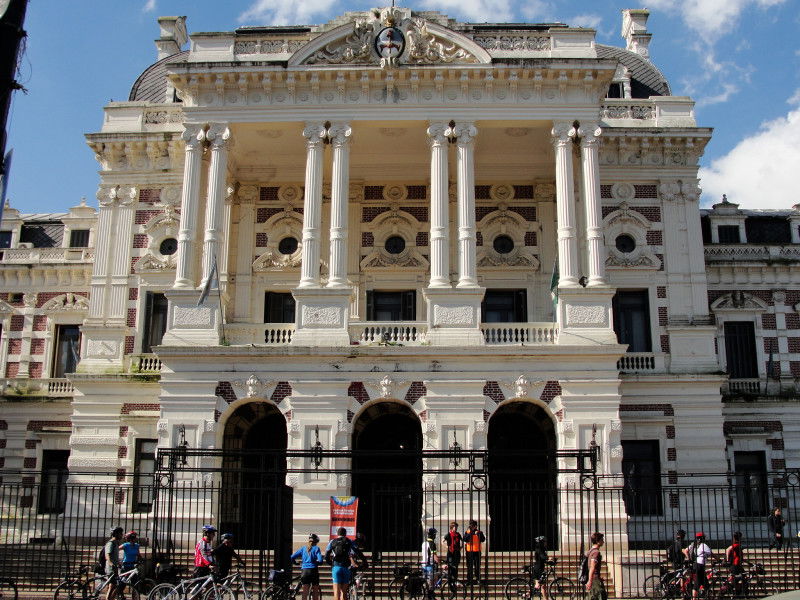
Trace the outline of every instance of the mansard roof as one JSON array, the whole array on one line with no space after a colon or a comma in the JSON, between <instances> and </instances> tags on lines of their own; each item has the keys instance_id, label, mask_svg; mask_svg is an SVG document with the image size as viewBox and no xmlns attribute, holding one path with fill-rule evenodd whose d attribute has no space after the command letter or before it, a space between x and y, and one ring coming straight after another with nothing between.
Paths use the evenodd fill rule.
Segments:
<instances>
[{"instance_id":1,"label":"mansard roof","mask_svg":"<svg viewBox=\"0 0 800 600\"><path fill-rule=\"evenodd\" d=\"M599 44L595 45L598 58L613 59L629 69L631 80L631 94L633 98L647 98L651 96L667 96L671 95L670 87L665 77L653 63L636 53L622 48Z\"/></svg>"},{"instance_id":2,"label":"mansard roof","mask_svg":"<svg viewBox=\"0 0 800 600\"><path fill-rule=\"evenodd\" d=\"M164 103L167 86L167 74L166 65L172 63L185 61L190 51L182 51L164 58L152 64L137 78L132 87L129 97L129 101L140 101L147 102Z\"/></svg>"}]
</instances>

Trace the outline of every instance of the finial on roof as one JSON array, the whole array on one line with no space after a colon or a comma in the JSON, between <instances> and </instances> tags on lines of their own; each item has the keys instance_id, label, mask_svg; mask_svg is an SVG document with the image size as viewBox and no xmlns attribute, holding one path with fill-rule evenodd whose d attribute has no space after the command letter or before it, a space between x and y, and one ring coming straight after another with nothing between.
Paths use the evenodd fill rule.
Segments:
<instances>
[{"instance_id":1,"label":"finial on roof","mask_svg":"<svg viewBox=\"0 0 800 600\"><path fill-rule=\"evenodd\" d=\"M722 203L725 204L729 204L729 202L726 194L723 194L722 197Z\"/></svg>"},{"instance_id":2,"label":"finial on roof","mask_svg":"<svg viewBox=\"0 0 800 600\"><path fill-rule=\"evenodd\" d=\"M87 206L86 200L86 196L82 196L80 201L80 205L79 206L83 207Z\"/></svg>"}]
</instances>

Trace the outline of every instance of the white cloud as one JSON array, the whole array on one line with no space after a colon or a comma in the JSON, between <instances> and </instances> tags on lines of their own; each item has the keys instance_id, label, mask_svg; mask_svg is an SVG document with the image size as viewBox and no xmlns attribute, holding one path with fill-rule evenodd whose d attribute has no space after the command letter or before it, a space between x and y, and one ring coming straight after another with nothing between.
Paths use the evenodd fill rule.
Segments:
<instances>
[{"instance_id":1,"label":"white cloud","mask_svg":"<svg viewBox=\"0 0 800 600\"><path fill-rule=\"evenodd\" d=\"M471 22L506 22L512 20L514 12L512 9L510 0L422 0L421 8L441 11L451 17Z\"/></svg>"},{"instance_id":2,"label":"white cloud","mask_svg":"<svg viewBox=\"0 0 800 600\"><path fill-rule=\"evenodd\" d=\"M722 89L718 94L709 96L700 96L696 102L696 106L699 108L715 104L727 102L732 95L739 91L739 87L735 84L722 82Z\"/></svg>"},{"instance_id":3,"label":"white cloud","mask_svg":"<svg viewBox=\"0 0 800 600\"><path fill-rule=\"evenodd\" d=\"M738 20L744 10L752 6L763 9L781 4L786 0L648 0L647 4L649 8L663 10L680 14L686 25L700 35L704 40L712 42L731 30Z\"/></svg>"},{"instance_id":4,"label":"white cloud","mask_svg":"<svg viewBox=\"0 0 800 600\"><path fill-rule=\"evenodd\" d=\"M757 133L740 141L728 154L712 162L710 167L700 169L700 175L705 205L718 201L724 192L729 199L744 208L788 208L800 201L800 195L797 191L796 174L800 160L800 147L795 143L800 135L800 106L783 117L763 123ZM800 102L800 91L790 100Z\"/></svg>"},{"instance_id":5,"label":"white cloud","mask_svg":"<svg viewBox=\"0 0 800 600\"><path fill-rule=\"evenodd\" d=\"M145 12L151 12L155 11L156 7L156 0L147 0L144 5L142 11Z\"/></svg>"},{"instance_id":6,"label":"white cloud","mask_svg":"<svg viewBox=\"0 0 800 600\"><path fill-rule=\"evenodd\" d=\"M800 88L798 88L794 93L787 101L788 104L800 106Z\"/></svg>"},{"instance_id":7,"label":"white cloud","mask_svg":"<svg viewBox=\"0 0 800 600\"><path fill-rule=\"evenodd\" d=\"M582 27L595 29L599 29L602 22L602 17L595 14L579 14L566 21L572 26L577 27Z\"/></svg>"},{"instance_id":8,"label":"white cloud","mask_svg":"<svg viewBox=\"0 0 800 600\"><path fill-rule=\"evenodd\" d=\"M518 7L523 19L528 22L556 22L562 20L564 16L560 17L556 16L556 10L552 3L545 0L529 0Z\"/></svg>"},{"instance_id":9,"label":"white cloud","mask_svg":"<svg viewBox=\"0 0 800 600\"><path fill-rule=\"evenodd\" d=\"M300 1L284 0L255 0L239 17L239 21L260 25L291 25L316 23L321 15L330 13L337 0L304 0Z\"/></svg>"}]
</instances>

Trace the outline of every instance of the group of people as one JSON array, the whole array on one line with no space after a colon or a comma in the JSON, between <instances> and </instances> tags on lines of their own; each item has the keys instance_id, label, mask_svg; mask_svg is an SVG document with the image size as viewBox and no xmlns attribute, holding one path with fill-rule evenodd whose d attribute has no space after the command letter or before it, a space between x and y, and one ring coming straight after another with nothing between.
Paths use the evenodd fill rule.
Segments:
<instances>
[{"instance_id":1,"label":"group of people","mask_svg":"<svg viewBox=\"0 0 800 600\"><path fill-rule=\"evenodd\" d=\"M117 580L119 573L130 571L136 567L140 559L140 548L136 531L130 531L125 535L122 527L115 527L110 533L110 538L106 542L98 555L95 571L108 575L114 578L107 588L106 596L107 600L113 600L120 586Z\"/></svg>"},{"instance_id":2,"label":"group of people","mask_svg":"<svg viewBox=\"0 0 800 600\"><path fill-rule=\"evenodd\" d=\"M369 567L363 552L365 539L362 534L357 535L355 541L351 540L347 537L347 530L341 526L337 530L337 536L328 543L324 555L318 545L320 540L318 535L314 533L309 534L307 544L296 550L289 558L294 565L299 558L301 562L301 586L302 600L308 600L309 592L313 600L321 600L319 568L326 560L331 566L331 572L334 600L346 600L348 588L356 571Z\"/></svg>"},{"instance_id":3,"label":"group of people","mask_svg":"<svg viewBox=\"0 0 800 600\"><path fill-rule=\"evenodd\" d=\"M466 583L471 584L480 582L480 562L483 543L486 541L485 535L480 529L476 520L470 520L469 525L463 535L458 530L460 525L454 521L450 522L448 532L443 536L441 541L445 556L445 563L447 567L449 579L454 582L458 577L458 571L461 560L463 548L466 556L467 574ZM430 583L434 582L435 568L440 562L436 539L438 531L434 528L429 528L422 549L421 566Z\"/></svg>"}]
</instances>

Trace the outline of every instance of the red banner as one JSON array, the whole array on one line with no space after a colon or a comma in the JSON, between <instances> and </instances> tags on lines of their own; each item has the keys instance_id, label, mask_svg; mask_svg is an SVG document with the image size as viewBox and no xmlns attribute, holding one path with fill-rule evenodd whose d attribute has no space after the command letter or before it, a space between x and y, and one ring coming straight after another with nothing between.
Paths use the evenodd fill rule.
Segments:
<instances>
[{"instance_id":1,"label":"red banner","mask_svg":"<svg viewBox=\"0 0 800 600\"><path fill-rule=\"evenodd\" d=\"M330 496L330 539L338 538L337 531L341 526L346 529L348 538L355 539L356 533L356 524L358 504L358 498L354 496Z\"/></svg>"}]
</instances>

